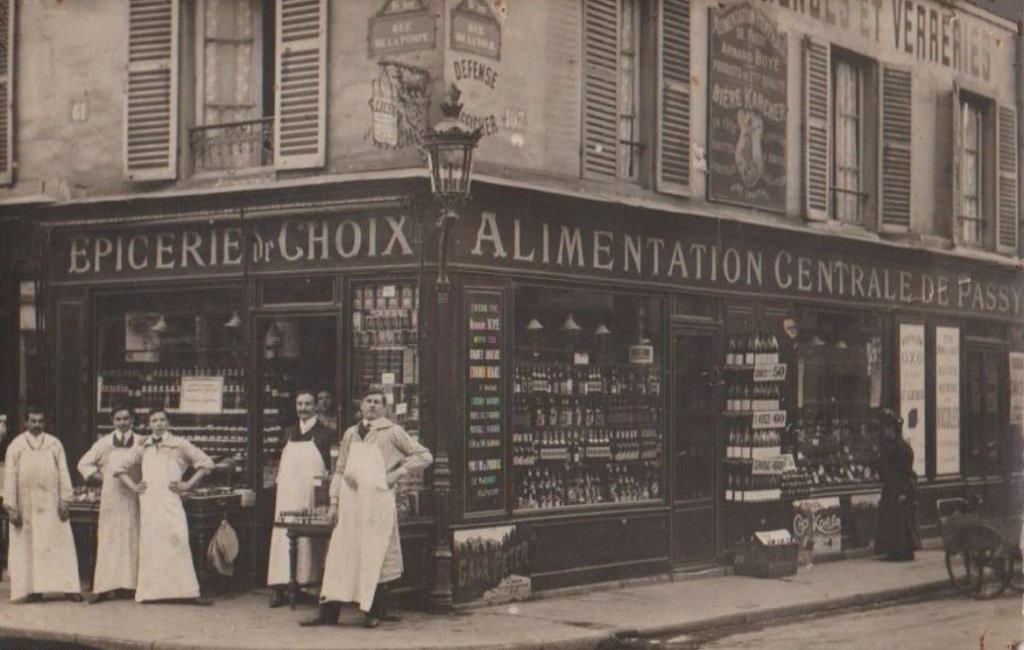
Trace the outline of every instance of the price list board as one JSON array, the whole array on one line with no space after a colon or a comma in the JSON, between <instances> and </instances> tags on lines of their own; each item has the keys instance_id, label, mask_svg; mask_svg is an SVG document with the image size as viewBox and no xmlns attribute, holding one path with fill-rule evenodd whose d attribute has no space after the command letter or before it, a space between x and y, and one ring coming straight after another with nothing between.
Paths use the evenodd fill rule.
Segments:
<instances>
[{"instance_id":1,"label":"price list board","mask_svg":"<svg viewBox=\"0 0 1024 650\"><path fill-rule=\"evenodd\" d=\"M502 351L502 294L498 291L472 290L466 292L467 358L466 397L467 401L466 415L467 433L465 437L466 479L466 512L476 512L505 510L505 489L504 454L502 427L503 418L502 389L503 366Z\"/></svg>"}]
</instances>

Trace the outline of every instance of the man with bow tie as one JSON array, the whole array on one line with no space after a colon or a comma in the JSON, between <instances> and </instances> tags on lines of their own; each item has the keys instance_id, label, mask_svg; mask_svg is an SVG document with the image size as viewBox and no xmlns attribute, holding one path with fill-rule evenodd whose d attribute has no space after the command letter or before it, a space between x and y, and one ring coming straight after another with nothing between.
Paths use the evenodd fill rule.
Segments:
<instances>
[{"instance_id":1,"label":"man with bow tie","mask_svg":"<svg viewBox=\"0 0 1024 650\"><path fill-rule=\"evenodd\" d=\"M139 497L114 475L114 468L127 460L133 448L140 443L132 430L133 412L126 404L113 407L111 415L114 431L99 438L78 463L77 469L88 483L103 485L98 524L96 561L90 603L98 603L110 598L133 598L137 583L139 530ZM139 468L133 468L133 479L138 482L141 478Z\"/></svg>"},{"instance_id":2,"label":"man with bow tie","mask_svg":"<svg viewBox=\"0 0 1024 650\"><path fill-rule=\"evenodd\" d=\"M386 397L382 391L372 389L364 395L361 405L362 420L359 424L348 428L343 437L330 488L330 517L337 522L333 531L326 559L319 611L314 618L304 621L302 625L336 625L342 602L357 602L364 615L364 626L375 628L385 616L386 584L401 577L403 570L394 487L402 477L422 471L433 462L432 454L400 426L385 418Z\"/></svg>"},{"instance_id":3,"label":"man with bow tie","mask_svg":"<svg viewBox=\"0 0 1024 650\"><path fill-rule=\"evenodd\" d=\"M308 390L300 390L296 397L296 411L298 423L287 428L285 432L287 441L282 451L277 477L275 508L275 520L281 517L282 512L290 511L311 510L315 507L315 480L328 474L331 466L330 447L337 439L337 432L323 425L316 414L314 394ZM285 588L290 581L289 544L285 529L276 526L272 531L268 563L268 584L273 590L269 607L280 607L286 603ZM319 583L323 570L323 545L320 539L300 538L297 542L297 556L296 579L299 584ZM315 602L315 597L302 592L302 598Z\"/></svg>"}]
</instances>

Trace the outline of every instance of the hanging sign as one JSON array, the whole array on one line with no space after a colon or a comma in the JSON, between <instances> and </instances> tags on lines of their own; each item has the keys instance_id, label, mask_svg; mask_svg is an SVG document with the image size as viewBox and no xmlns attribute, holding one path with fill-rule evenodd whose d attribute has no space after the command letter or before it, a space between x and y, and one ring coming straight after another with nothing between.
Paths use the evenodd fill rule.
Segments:
<instances>
[{"instance_id":1,"label":"hanging sign","mask_svg":"<svg viewBox=\"0 0 1024 650\"><path fill-rule=\"evenodd\" d=\"M961 445L960 424L961 420L960 403L960 330L955 327L935 327L935 389L936 473L940 475L945 474L955 474L960 472L960 449Z\"/></svg>"},{"instance_id":2,"label":"hanging sign","mask_svg":"<svg viewBox=\"0 0 1024 650\"><path fill-rule=\"evenodd\" d=\"M502 399L502 294L497 291L480 291L466 292L466 339L467 343L466 416L467 433L465 437L466 479L466 511L504 510L505 505L504 482L502 415L503 408Z\"/></svg>"},{"instance_id":3,"label":"hanging sign","mask_svg":"<svg viewBox=\"0 0 1024 650\"><path fill-rule=\"evenodd\" d=\"M712 10L709 82L709 197L714 200L783 212L786 198L787 37L764 12L748 4L738 4Z\"/></svg>"},{"instance_id":4,"label":"hanging sign","mask_svg":"<svg viewBox=\"0 0 1024 650\"><path fill-rule=\"evenodd\" d=\"M901 324L899 329L900 379L900 414L904 422L902 434L910 445L914 453L914 471L921 477L925 472L925 436L926 424L925 401L925 325Z\"/></svg>"}]
</instances>

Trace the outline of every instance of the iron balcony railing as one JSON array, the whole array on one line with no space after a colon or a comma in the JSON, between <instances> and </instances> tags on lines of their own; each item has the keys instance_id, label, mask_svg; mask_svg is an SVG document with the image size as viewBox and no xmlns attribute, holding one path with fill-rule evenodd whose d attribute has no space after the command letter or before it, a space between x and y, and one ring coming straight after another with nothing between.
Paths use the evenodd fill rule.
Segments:
<instances>
[{"instance_id":1,"label":"iron balcony railing","mask_svg":"<svg viewBox=\"0 0 1024 650\"><path fill-rule=\"evenodd\" d=\"M227 123L199 126L190 129L190 144L193 169L197 172L235 170L268 166L273 165L273 116Z\"/></svg>"}]
</instances>

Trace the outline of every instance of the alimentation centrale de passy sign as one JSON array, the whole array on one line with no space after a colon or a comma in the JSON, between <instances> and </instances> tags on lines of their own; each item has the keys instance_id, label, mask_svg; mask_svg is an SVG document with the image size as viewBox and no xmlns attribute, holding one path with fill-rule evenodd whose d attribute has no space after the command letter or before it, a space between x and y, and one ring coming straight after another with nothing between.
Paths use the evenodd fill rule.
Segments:
<instances>
[{"instance_id":1,"label":"alimentation centrale de passy sign","mask_svg":"<svg viewBox=\"0 0 1024 650\"><path fill-rule=\"evenodd\" d=\"M677 216L628 222L611 214L572 216L544 221L507 210L485 211L467 212L457 225L450 253L455 262L482 268L509 267L526 271L639 281L672 287L689 287L824 298L932 309L1013 319L1020 317L1024 288L1015 272L988 273L929 265L927 259L914 265L903 248L882 254L852 242L843 245L843 252L822 250L819 238L771 235L752 228L732 233L714 227L715 222ZM148 229L114 230L91 234L54 233L53 281L67 282L242 273L245 242L250 241L249 270L308 270L415 263L418 257L413 220L405 215L349 215L246 223L246 235L237 221L179 225Z\"/></svg>"}]
</instances>

